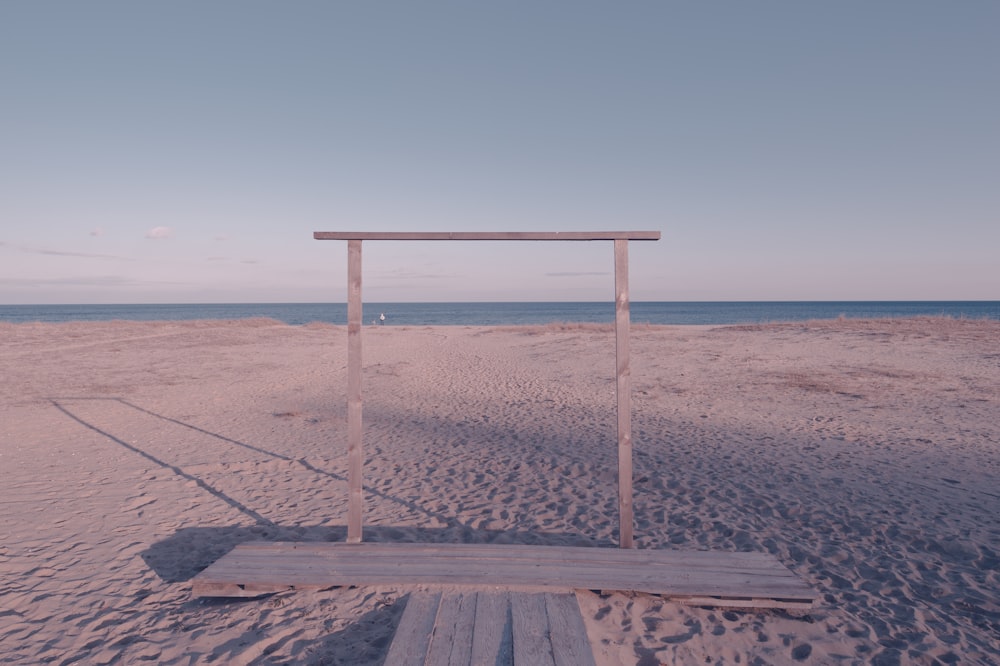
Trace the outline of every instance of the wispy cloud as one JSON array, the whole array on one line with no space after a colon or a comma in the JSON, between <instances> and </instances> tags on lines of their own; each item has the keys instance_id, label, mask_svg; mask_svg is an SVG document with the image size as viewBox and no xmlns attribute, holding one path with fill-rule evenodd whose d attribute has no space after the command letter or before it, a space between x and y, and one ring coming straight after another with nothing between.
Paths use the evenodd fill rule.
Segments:
<instances>
[{"instance_id":1,"label":"wispy cloud","mask_svg":"<svg viewBox=\"0 0 1000 666\"><path fill-rule=\"evenodd\" d=\"M262 263L261 260L252 258L237 259L231 256L217 255L205 257L205 261L212 262L235 262L252 265Z\"/></svg>"},{"instance_id":2,"label":"wispy cloud","mask_svg":"<svg viewBox=\"0 0 1000 666\"><path fill-rule=\"evenodd\" d=\"M38 254L56 256L78 257L103 259L124 260L131 260L127 258L119 256L95 253L75 252L54 250L42 249L26 249L26 251L33 252Z\"/></svg>"},{"instance_id":3,"label":"wispy cloud","mask_svg":"<svg viewBox=\"0 0 1000 666\"><path fill-rule=\"evenodd\" d=\"M218 241L225 241L229 239L229 236L225 234L215 234L217 235L213 236L213 240Z\"/></svg>"},{"instance_id":4,"label":"wispy cloud","mask_svg":"<svg viewBox=\"0 0 1000 666\"><path fill-rule=\"evenodd\" d=\"M0 278L0 286L13 286L22 288L27 287L65 286L82 287L127 287L157 285L185 285L190 283L175 281L143 280L120 275L104 275L102 276L79 276L59 278Z\"/></svg>"},{"instance_id":5,"label":"wispy cloud","mask_svg":"<svg viewBox=\"0 0 1000 666\"><path fill-rule=\"evenodd\" d=\"M171 237L173 231L171 227L161 226L156 226L147 231L145 237L151 239L165 239Z\"/></svg>"},{"instance_id":6,"label":"wispy cloud","mask_svg":"<svg viewBox=\"0 0 1000 666\"><path fill-rule=\"evenodd\" d=\"M396 269L385 271L377 272L374 277L384 280L407 280L430 279L439 279L454 278L459 276L454 275L425 272L421 272L405 269Z\"/></svg>"},{"instance_id":7,"label":"wispy cloud","mask_svg":"<svg viewBox=\"0 0 1000 666\"><path fill-rule=\"evenodd\" d=\"M104 229L101 227L97 227L90 231L90 235L96 237L98 237L104 235Z\"/></svg>"},{"instance_id":8,"label":"wispy cloud","mask_svg":"<svg viewBox=\"0 0 1000 666\"><path fill-rule=\"evenodd\" d=\"M121 256L97 253L56 250L45 248L40 248L28 246L13 245L1 242L0 244L25 253L52 256L74 257L96 259L126 261L133 261L130 258Z\"/></svg>"}]
</instances>

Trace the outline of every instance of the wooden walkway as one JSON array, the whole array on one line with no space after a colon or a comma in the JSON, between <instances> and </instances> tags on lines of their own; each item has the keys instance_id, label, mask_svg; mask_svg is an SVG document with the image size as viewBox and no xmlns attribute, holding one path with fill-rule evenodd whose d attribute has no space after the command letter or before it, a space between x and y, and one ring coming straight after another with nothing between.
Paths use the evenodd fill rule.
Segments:
<instances>
[{"instance_id":1,"label":"wooden walkway","mask_svg":"<svg viewBox=\"0 0 1000 666\"><path fill-rule=\"evenodd\" d=\"M563 593L534 593L495 591L421 592L411 593L385 661L385 666L487 665L492 666L594 666L595 662L575 595Z\"/></svg>"},{"instance_id":2,"label":"wooden walkway","mask_svg":"<svg viewBox=\"0 0 1000 666\"><path fill-rule=\"evenodd\" d=\"M240 545L192 579L194 595L248 597L290 589L367 585L428 585L498 587L528 587L567 592L576 589L646 592L687 604L738 607L809 608L817 594L770 554L749 552L729 553L720 552L477 544L285 542L249 542Z\"/></svg>"}]
</instances>

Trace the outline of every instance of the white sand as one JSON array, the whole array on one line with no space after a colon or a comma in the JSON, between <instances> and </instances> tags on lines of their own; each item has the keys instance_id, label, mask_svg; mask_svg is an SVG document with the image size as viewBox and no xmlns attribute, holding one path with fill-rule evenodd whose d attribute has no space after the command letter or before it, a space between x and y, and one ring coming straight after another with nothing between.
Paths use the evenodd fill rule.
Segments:
<instances>
[{"instance_id":1,"label":"white sand","mask_svg":"<svg viewBox=\"0 0 1000 666\"><path fill-rule=\"evenodd\" d=\"M641 327L633 331L636 538L638 547L767 551L821 593L812 611L740 611L684 607L645 595L578 593L600 664L999 663L1000 644L1000 323L923 318L880 322L846 321L749 327ZM328 326L291 327L257 319L249 322L34 324L0 326L0 662L17 664L380 663L402 609L406 588L338 588L240 601L193 599L190 578L237 543L252 539L340 540L345 535L345 328ZM365 328L366 539L613 545L617 534L613 344L610 329Z\"/></svg>"}]
</instances>

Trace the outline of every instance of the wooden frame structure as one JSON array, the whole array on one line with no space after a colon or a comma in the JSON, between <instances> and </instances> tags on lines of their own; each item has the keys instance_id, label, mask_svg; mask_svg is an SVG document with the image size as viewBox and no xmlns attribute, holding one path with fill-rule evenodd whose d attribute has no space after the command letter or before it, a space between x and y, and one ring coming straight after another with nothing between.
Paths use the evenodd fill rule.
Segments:
<instances>
[{"instance_id":1,"label":"wooden frame structure","mask_svg":"<svg viewBox=\"0 0 1000 666\"><path fill-rule=\"evenodd\" d=\"M326 232L318 231L313 234L315 240L345 240L348 245L348 375L347 390L348 424L348 473L349 495L347 543L361 543L363 527L362 368L362 241L369 241L613 241L615 272L616 399L618 448L619 547L633 548L633 515L631 397L629 329L628 244L630 240L660 240L660 231L554 232Z\"/></svg>"},{"instance_id":2,"label":"wooden frame structure","mask_svg":"<svg viewBox=\"0 0 1000 666\"><path fill-rule=\"evenodd\" d=\"M681 603L727 607L809 608L817 595L774 557L766 553L741 552L733 553L637 549L633 548L632 465L627 241L660 239L659 232L624 232L428 233L314 232L316 240L345 240L348 244L348 475L349 497L347 543L261 542L242 543L194 577L192 591L197 596L253 597L283 590L378 584L460 587L461 591L441 591L438 603L407 609L394 644L407 645L434 635L452 656L488 637L496 638L507 624L494 614L480 623L477 587L509 595L509 606L501 617L515 614L523 621L525 604L575 589L629 590L656 594ZM362 543L362 356L361 247L364 240L602 240L614 242L616 308L616 370L620 549L547 546L470 544ZM470 594L476 598L474 629L458 641L453 631L460 621L468 629ZM564 635L550 632L553 653ZM434 640L427 646L427 655L437 654ZM581 643L578 623L571 642ZM527 589L544 590L543 596ZM537 635L540 623L530 629ZM516 630L511 639L516 649Z\"/></svg>"}]
</instances>

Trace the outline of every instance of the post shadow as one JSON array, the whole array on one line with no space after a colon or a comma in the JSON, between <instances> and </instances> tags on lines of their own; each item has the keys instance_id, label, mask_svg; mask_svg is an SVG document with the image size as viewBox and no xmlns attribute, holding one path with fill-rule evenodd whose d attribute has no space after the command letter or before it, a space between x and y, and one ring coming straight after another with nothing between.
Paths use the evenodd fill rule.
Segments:
<instances>
[{"instance_id":1,"label":"post shadow","mask_svg":"<svg viewBox=\"0 0 1000 666\"><path fill-rule=\"evenodd\" d=\"M201 489L251 518L259 525L273 527L274 523L250 508L210 485L202 479L158 458L147 452L84 420L64 407L56 398L49 398L50 402L55 408L74 421L88 429L99 434L117 444L165 469L169 470L178 476L194 483Z\"/></svg>"},{"instance_id":2,"label":"post shadow","mask_svg":"<svg viewBox=\"0 0 1000 666\"><path fill-rule=\"evenodd\" d=\"M146 414L215 438L228 444L267 455L284 461L295 462L314 473L345 482L344 477L317 467L303 459L297 459L234 439L141 407L119 397L96 398L90 397L53 397L48 400L55 408L78 424L188 481L253 520L255 524L220 527L183 527L169 537L149 546L140 556L164 582L181 582L189 580L239 544L249 541L288 541L297 542L320 541L343 542L347 535L347 526L285 526L277 524L193 474L150 453L81 418L60 401L79 400L106 400L113 401ZM437 528L368 525L365 540L373 542L490 543L507 541L526 544L591 546L598 545L592 539L577 533L561 533L536 531L490 530L474 528L454 517L431 511L414 503L373 488L366 488L369 494L398 504L414 512L438 520L446 526Z\"/></svg>"},{"instance_id":3,"label":"post shadow","mask_svg":"<svg viewBox=\"0 0 1000 666\"><path fill-rule=\"evenodd\" d=\"M152 544L141 553L142 560L166 583L178 583L188 581L240 544L255 541L280 542L344 542L347 532L347 525L331 526L281 526L236 525L221 527L186 527L178 529L173 535ZM370 525L366 530L366 543L514 543L527 545L594 547L598 545L586 537L576 533L545 532L534 530L495 530L447 527L431 528L385 525Z\"/></svg>"},{"instance_id":4,"label":"post shadow","mask_svg":"<svg viewBox=\"0 0 1000 666\"><path fill-rule=\"evenodd\" d=\"M96 398L90 397L51 397L48 401L61 412L76 422L156 464L190 481L194 482L200 487L253 519L260 524L274 526L272 522L208 484L198 477L154 456L143 450L84 420L72 412L59 401L78 400L102 400L113 401L145 414L195 431L235 446L266 455L283 461L296 463L313 473L343 482L347 481L346 477L317 467L304 458L295 458L225 436L165 415L160 414L134 404L121 397ZM405 499L393 496L374 488L367 487L366 491L373 496L396 503L413 512L425 515L449 526L470 528L453 517L429 510Z\"/></svg>"}]
</instances>

